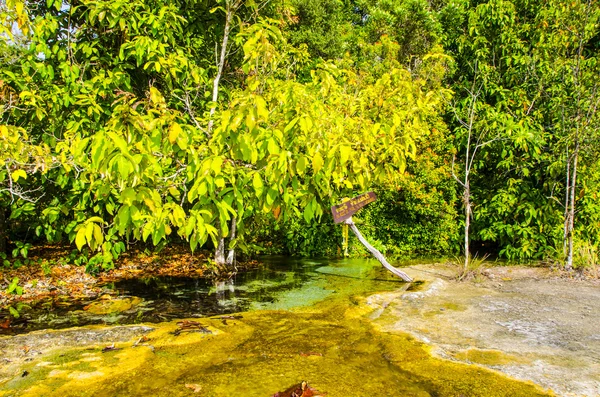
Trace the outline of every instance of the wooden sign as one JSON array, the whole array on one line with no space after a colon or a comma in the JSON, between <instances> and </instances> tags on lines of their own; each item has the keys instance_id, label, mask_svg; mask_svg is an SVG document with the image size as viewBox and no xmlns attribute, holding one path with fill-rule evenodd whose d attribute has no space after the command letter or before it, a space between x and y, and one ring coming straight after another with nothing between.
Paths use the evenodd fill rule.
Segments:
<instances>
[{"instance_id":1,"label":"wooden sign","mask_svg":"<svg viewBox=\"0 0 600 397\"><path fill-rule=\"evenodd\" d=\"M366 205L370 203L375 201L377 197L374 192L368 192L361 195L355 197L339 205L333 206L332 205L331 209L335 223L340 223L351 217L354 214L360 209Z\"/></svg>"}]
</instances>

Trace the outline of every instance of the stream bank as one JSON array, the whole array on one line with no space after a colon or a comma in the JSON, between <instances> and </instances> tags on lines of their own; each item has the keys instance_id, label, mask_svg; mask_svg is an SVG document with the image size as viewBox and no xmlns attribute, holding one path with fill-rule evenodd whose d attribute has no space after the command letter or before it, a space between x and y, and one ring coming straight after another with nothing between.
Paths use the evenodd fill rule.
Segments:
<instances>
[{"instance_id":1,"label":"stream bank","mask_svg":"<svg viewBox=\"0 0 600 397\"><path fill-rule=\"evenodd\" d=\"M482 282L457 283L449 279L453 269L440 265L422 265L411 267L412 274L427 281L422 291L402 293L394 292L376 294L369 297L368 302L376 311L373 317L380 330L387 332L407 332L431 346L436 356L458 362L471 363L501 372L515 378L534 382L552 390L558 395L572 397L579 396L600 397L600 311L597 306L600 301L600 284L598 280L576 280L560 278L546 268L508 267L490 268Z\"/></svg>"}]
</instances>

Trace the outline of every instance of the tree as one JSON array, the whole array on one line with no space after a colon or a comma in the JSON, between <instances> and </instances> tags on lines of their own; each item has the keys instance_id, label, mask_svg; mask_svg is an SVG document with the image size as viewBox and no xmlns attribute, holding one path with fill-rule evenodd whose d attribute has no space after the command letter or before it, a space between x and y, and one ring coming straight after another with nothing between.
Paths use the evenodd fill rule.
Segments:
<instances>
[{"instance_id":1,"label":"tree","mask_svg":"<svg viewBox=\"0 0 600 397\"><path fill-rule=\"evenodd\" d=\"M545 42L539 51L539 69L550 76L551 84L548 88L550 103L549 110L553 115L554 131L559 137L559 146L563 154L558 154L565 166L563 249L566 270L573 270L573 264L576 218L578 207L577 201L582 199L587 192L581 188L585 183L579 175L582 159L588 160L586 166L597 162L597 156L587 157L585 152L595 152L599 136L597 132L599 124L598 115L598 106L600 102L600 85L597 78L600 71L595 42L600 31L600 7L596 1L575 1L568 4L557 2L549 2L541 17L541 23L548 27L542 37Z\"/></svg>"},{"instance_id":2,"label":"tree","mask_svg":"<svg viewBox=\"0 0 600 397\"><path fill-rule=\"evenodd\" d=\"M478 115L482 124L502 137L489 146L481 153L469 187L477 205L473 210L472 234L475 240L488 242L497 247L500 255L512 260L554 257L558 236L559 208L553 197L556 187L548 171L551 155L548 148L553 139L546 128L547 116L544 94L546 81L536 69L533 50L537 46L529 44L538 40L540 25L534 20L542 7L541 3L524 0L518 1L461 2L449 4L439 12L444 25L444 44L455 57L457 66L453 79L453 89L457 93L458 103L467 99L477 70L481 89L478 98L482 106L491 110ZM454 113L447 116L449 124L455 127Z\"/></svg>"},{"instance_id":3,"label":"tree","mask_svg":"<svg viewBox=\"0 0 600 397\"><path fill-rule=\"evenodd\" d=\"M248 207L268 212L276 209L282 220L300 213L307 222L319 217L340 197L355 189L366 189L371 183L391 179L397 169L404 170L407 158L415 155L414 136L427 127L421 120L444 100L447 91L426 91L420 83L410 84L411 74L399 69L392 69L372 85L351 70L328 64L313 72L313 81L303 83L292 79L288 67L282 67L290 55L278 53L271 43L263 40L264 36L276 37L277 33L270 27L264 28L257 25L246 34L250 37L244 47L247 61L244 71L249 75L244 92L233 93L229 109L224 112L209 146L213 150L218 150L228 159L235 177L228 177L225 185L240 184L227 189L228 201L238 204L235 208L239 230L243 234L244 218ZM199 187L211 182L196 174L194 179ZM228 216L224 213L220 224L226 231ZM247 185L251 182L254 192L248 195ZM258 43L258 48L248 45ZM195 195L193 186L190 194Z\"/></svg>"},{"instance_id":4,"label":"tree","mask_svg":"<svg viewBox=\"0 0 600 397\"><path fill-rule=\"evenodd\" d=\"M200 29L198 20L213 14L208 7L182 16L177 3L93 1L69 6L46 3L29 11L37 16L29 47L18 61L0 72L20 98L19 107L7 111L6 129L21 125L33 144L44 146L55 164L46 177L32 181L34 187L51 193L28 208L30 227L51 242L70 240L89 258L89 268L108 267L129 244L140 240L161 248L174 235L189 242L192 251L211 240L218 251L228 237L230 250L243 246L246 222L254 213L275 211L284 219L298 215L311 222L319 218L338 196L393 178L415 154L414 135L429 128L426 119L435 114L448 93L394 65L373 77L357 71L346 61L323 63L309 73L311 79L300 81L297 74L298 61L308 57L306 51L289 46L273 21L259 19L254 23L238 24L233 43L244 52L226 62L220 57L216 66L198 55L214 37L222 38L220 55L229 46L218 32L224 32L231 14L211 28ZM236 78L224 86L220 82L225 71ZM212 100L225 87L226 99L217 104ZM440 56L432 54L432 63Z\"/></svg>"},{"instance_id":5,"label":"tree","mask_svg":"<svg viewBox=\"0 0 600 397\"><path fill-rule=\"evenodd\" d=\"M298 47L303 44L307 45L312 60L325 59L335 60L343 58L345 52L353 50L352 42L355 26L352 22L354 18L354 11L348 1L330 0L292 0L289 7L281 6L279 12L286 25L283 33L293 46Z\"/></svg>"},{"instance_id":6,"label":"tree","mask_svg":"<svg viewBox=\"0 0 600 397\"><path fill-rule=\"evenodd\" d=\"M397 60L411 69L418 65L423 56L430 52L433 47L439 43L441 32L441 27L434 15L430 2L421 0L405 0L401 1L381 0L357 0L355 4L356 10L361 16L359 23L363 25L360 34L359 44L361 48L381 40L382 37L388 37L398 43L399 47L396 53ZM366 61L370 61L367 57Z\"/></svg>"},{"instance_id":7,"label":"tree","mask_svg":"<svg viewBox=\"0 0 600 397\"><path fill-rule=\"evenodd\" d=\"M18 111L22 101L17 92L6 82L0 79L0 253L5 253L8 248L8 227L11 216L11 207L15 206L32 205L41 199L44 193L36 184L35 180L41 177L54 166L55 161L50 155L49 147L43 143L39 144L30 139L25 129L15 125L9 125L12 112ZM6 30L3 34L4 39L10 39L13 44L9 46L4 42L0 42L0 51L3 63L8 65L17 63L19 58L23 54L21 39L18 35L13 34L12 30ZM26 32L27 26L23 22L22 8L15 12L3 9L2 18L11 23L19 23Z\"/></svg>"},{"instance_id":8,"label":"tree","mask_svg":"<svg viewBox=\"0 0 600 397\"><path fill-rule=\"evenodd\" d=\"M462 142L457 147L464 147L463 162L463 171L460 177L454 171L455 156L453 156L452 167L452 175L462 189L462 202L464 209L464 261L463 276L468 273L471 258L470 241L470 230L473 213L472 190L471 191L472 174L481 168L481 152L488 146L502 139L501 132L506 128L507 121L503 115L481 100L484 84L475 63L471 88L465 88L467 92L466 98L459 106L455 106L455 115L460 125L454 132Z\"/></svg>"}]
</instances>

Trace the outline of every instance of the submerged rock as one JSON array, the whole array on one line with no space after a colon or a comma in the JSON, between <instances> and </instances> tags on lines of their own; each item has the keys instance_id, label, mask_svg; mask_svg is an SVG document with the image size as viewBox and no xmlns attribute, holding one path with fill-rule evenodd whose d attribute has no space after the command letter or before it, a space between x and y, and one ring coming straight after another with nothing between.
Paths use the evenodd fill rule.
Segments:
<instances>
[{"instance_id":1,"label":"submerged rock","mask_svg":"<svg viewBox=\"0 0 600 397\"><path fill-rule=\"evenodd\" d=\"M114 298L108 297L108 298L96 301L85 307L83 309L89 313L99 315L118 313L125 312L130 310L138 305L142 302L142 298L136 297Z\"/></svg>"}]
</instances>

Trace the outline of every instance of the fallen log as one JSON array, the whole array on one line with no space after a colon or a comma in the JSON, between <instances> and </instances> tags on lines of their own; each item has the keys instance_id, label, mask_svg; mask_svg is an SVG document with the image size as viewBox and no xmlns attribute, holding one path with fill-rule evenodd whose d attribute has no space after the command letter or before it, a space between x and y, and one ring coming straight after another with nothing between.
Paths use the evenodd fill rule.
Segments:
<instances>
[{"instance_id":1,"label":"fallen log","mask_svg":"<svg viewBox=\"0 0 600 397\"><path fill-rule=\"evenodd\" d=\"M394 267L388 262L381 252L371 245L368 242L362 235L353 221L351 216L348 219L344 220L344 224L348 225L357 238L385 268L389 271L402 279L407 282L413 282L412 278L405 273Z\"/></svg>"}]
</instances>

